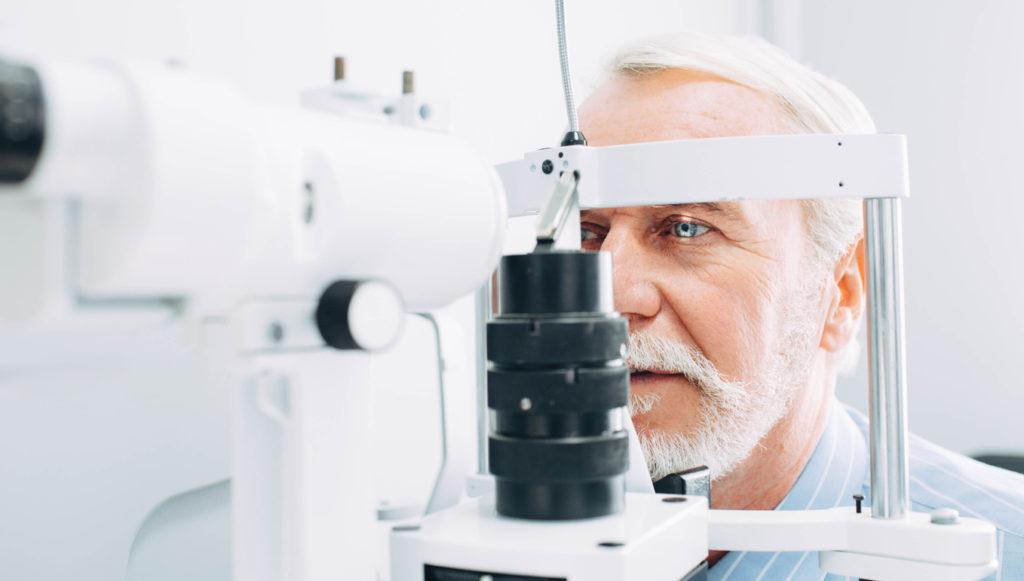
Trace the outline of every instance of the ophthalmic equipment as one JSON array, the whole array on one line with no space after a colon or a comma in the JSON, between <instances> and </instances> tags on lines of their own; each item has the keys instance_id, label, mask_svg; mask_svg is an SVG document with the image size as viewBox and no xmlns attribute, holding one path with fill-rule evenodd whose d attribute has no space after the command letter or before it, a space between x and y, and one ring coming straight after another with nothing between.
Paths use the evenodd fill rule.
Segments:
<instances>
[{"instance_id":1,"label":"ophthalmic equipment","mask_svg":"<svg viewBox=\"0 0 1024 581\"><path fill-rule=\"evenodd\" d=\"M708 550L815 551L827 572L871 579L979 579L996 569L995 528L972 518L934 518L909 510L900 201L908 195L905 137L897 135L791 135L704 139L589 148L577 125L568 70L562 1L556 2L569 131L558 147L534 151L493 171L473 148L451 135L421 126L411 89L396 100L371 102L339 85L306 94L303 108L272 107L245 99L223 84L185 70L113 62L0 64L0 219L35 224L52 242L38 263L4 264L26 290L0 308L6 332L59 320L154 310L185 320L200 333L213 320L231 326L231 349L216 359L231 397L233 576L244 581L380 579L403 581L673 581L703 578ZM630 476L644 470L627 412L626 321L613 311L611 256L579 250L578 209L717 201L808 198L864 198L869 304L871 507L789 512L713 510L700 494L655 494ZM424 313L476 290L478 294L477 422L482 474L470 479L473 368L448 320L425 314L436 332L442 399L444 461L425 514L382 525L368 475L369 354L392 345L409 313ZM499 258L506 217L538 216L536 248L528 254ZM146 511L165 498L132 498L135 512L109 523L128 541ZM493 317L488 276L498 267L497 304ZM385 525L389 554L380 560L375 539Z\"/></svg>"},{"instance_id":2,"label":"ophthalmic equipment","mask_svg":"<svg viewBox=\"0 0 1024 581\"><path fill-rule=\"evenodd\" d=\"M473 458L451 442L471 440L472 389L463 377L473 368L452 321L427 313L479 287L493 269L501 251L507 204L493 168L466 142L418 121L422 105L410 90L399 98L369 101L342 82L307 94L303 108L270 106L245 98L225 83L175 66L113 62L18 64L0 60L0 203L6 250L25 250L42 238L45 251L26 260L11 252L3 255L5 301L0 306L6 337L49 325L92 325L155 313L163 321L177 321L196 337L209 337L213 328L228 327L228 347L208 353L217 372L206 387L231 399L231 520L234 577L248 581L290 579L372 579L378 575L380 526L372 487L368 419L373 391L369 355L392 344L402 332L407 313L424 313L435 333L445 405L445 459L429 508L454 505ZM128 559L141 523L170 497L209 484L183 466L162 466L160 476L143 484L120 457L105 474L92 470L72 486L103 490L121 502L100 527L85 522L91 535L103 535L115 558ZM458 418L461 400L469 415Z\"/></svg>"}]
</instances>

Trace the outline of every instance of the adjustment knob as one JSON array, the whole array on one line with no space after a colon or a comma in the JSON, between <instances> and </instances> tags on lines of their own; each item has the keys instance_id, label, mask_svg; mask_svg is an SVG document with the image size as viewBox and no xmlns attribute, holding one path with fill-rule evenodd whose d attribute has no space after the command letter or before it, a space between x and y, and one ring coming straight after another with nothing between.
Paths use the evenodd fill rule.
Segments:
<instances>
[{"instance_id":1,"label":"adjustment knob","mask_svg":"<svg viewBox=\"0 0 1024 581\"><path fill-rule=\"evenodd\" d=\"M316 324L321 336L327 345L340 350L355 350L376 351L388 347L400 336L405 318L405 306L400 294L392 285L382 281L363 281L343 280L332 283L324 290L319 300L315 315Z\"/></svg>"}]
</instances>

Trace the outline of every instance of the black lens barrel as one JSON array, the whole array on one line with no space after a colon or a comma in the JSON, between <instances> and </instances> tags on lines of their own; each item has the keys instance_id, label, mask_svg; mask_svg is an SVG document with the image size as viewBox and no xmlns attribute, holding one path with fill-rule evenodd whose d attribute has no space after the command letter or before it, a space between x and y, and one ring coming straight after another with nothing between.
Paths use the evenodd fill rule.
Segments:
<instances>
[{"instance_id":1,"label":"black lens barrel","mask_svg":"<svg viewBox=\"0 0 1024 581\"><path fill-rule=\"evenodd\" d=\"M14 64L0 59L0 184L14 184L22 182L30 176L38 161L42 150L45 126L45 114L42 85L39 76L33 68Z\"/></svg>"},{"instance_id":2,"label":"black lens barrel","mask_svg":"<svg viewBox=\"0 0 1024 581\"><path fill-rule=\"evenodd\" d=\"M493 411L489 447L490 469L496 480L496 508L500 515L539 520L563 520L609 515L623 510L624 476L628 466L628 441L622 426L621 409L628 401L628 370L622 362L627 335L627 322L613 311L611 259L607 253L575 252L546 252L504 257L499 267L499 313L488 326L488 407Z\"/></svg>"}]
</instances>

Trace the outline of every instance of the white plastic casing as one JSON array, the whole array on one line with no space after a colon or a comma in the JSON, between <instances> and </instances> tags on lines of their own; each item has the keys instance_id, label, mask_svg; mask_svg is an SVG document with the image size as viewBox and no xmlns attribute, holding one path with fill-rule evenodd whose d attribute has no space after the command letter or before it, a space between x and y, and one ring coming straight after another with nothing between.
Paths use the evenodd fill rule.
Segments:
<instances>
[{"instance_id":1,"label":"white plastic casing","mask_svg":"<svg viewBox=\"0 0 1024 581\"><path fill-rule=\"evenodd\" d=\"M77 293L90 298L185 298L203 310L223 312L242 297L307 295L340 278L381 278L394 284L411 310L426 309L445 304L481 285L500 254L505 223L505 197L492 167L469 144L449 134L379 122L339 118L329 113L263 106L242 98L228 86L180 69L99 64L43 69L44 90L55 114L38 170L21 189L30 196L77 198Z\"/></svg>"},{"instance_id":2,"label":"white plastic casing","mask_svg":"<svg viewBox=\"0 0 1024 581\"><path fill-rule=\"evenodd\" d=\"M679 581L707 558L707 500L702 497L676 497L672 500L687 499L681 502L665 502L663 495L627 493L623 513L604 517L563 521L533 521L503 517L496 514L492 496L468 500L451 509L427 516L415 525L396 527L391 535L391 581L418 581L423 579L424 565L500 574L563 578L569 581L619 581L624 580Z\"/></svg>"},{"instance_id":3,"label":"white plastic casing","mask_svg":"<svg viewBox=\"0 0 1024 581\"><path fill-rule=\"evenodd\" d=\"M510 216L538 214L561 171L579 171L581 175L579 187L581 208L598 208L760 199L908 197L909 193L905 136L880 134L864 135L798 134L674 140L598 147L572 146L545 149L527 153L523 159L500 164L498 170L507 193Z\"/></svg>"}]
</instances>

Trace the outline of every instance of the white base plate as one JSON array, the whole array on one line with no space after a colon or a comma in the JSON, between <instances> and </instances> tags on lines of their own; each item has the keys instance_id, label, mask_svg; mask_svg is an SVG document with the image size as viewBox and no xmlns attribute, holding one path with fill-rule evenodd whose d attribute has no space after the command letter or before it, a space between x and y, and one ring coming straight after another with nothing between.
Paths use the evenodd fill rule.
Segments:
<instances>
[{"instance_id":1,"label":"white base plate","mask_svg":"<svg viewBox=\"0 0 1024 581\"><path fill-rule=\"evenodd\" d=\"M641 579L648 581L679 581L706 559L708 547L708 506L706 498L627 493L625 512L613 516L571 521L533 521L501 517L495 513L493 496L465 500L457 506L425 517L417 527L397 527L391 534L391 574L394 581L421 581L426 565L473 571L564 579L568 581L614 581Z\"/></svg>"}]
</instances>

